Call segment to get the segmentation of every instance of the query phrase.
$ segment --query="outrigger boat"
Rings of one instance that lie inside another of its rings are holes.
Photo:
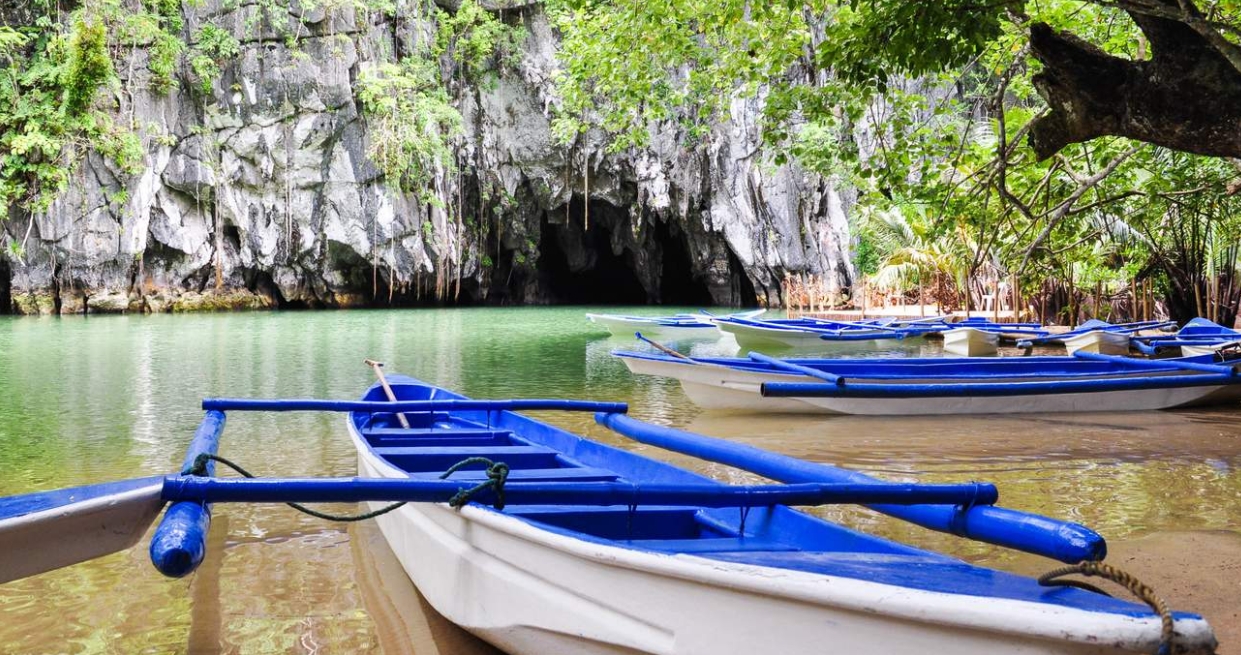
[[[137,540],[165,503],[171,503],[151,543],[152,560],[165,575],[185,576],[202,561],[214,502],[402,502],[401,506],[373,506],[382,532],[408,574],[432,606],[450,620],[513,655],[586,654],[821,653],[826,643],[839,652],[896,654],[1089,653],[1211,653],[1216,643],[1207,621],[1194,614],[1169,613],[1068,586],[1046,586],[1068,571],[1112,575],[1102,537],[1083,526],[997,507],[995,486],[983,483],[946,485],[886,483],[860,474],[626,418],[623,404],[546,400],[473,400],[413,379],[398,377],[370,388],[360,401],[208,400],[182,474],[22,496],[0,501],[0,582],[114,551]],[[217,478],[213,468],[227,411],[345,411],[361,477],[337,479]],[[1034,579],[971,565],[957,559],[864,534],[789,507],[854,502],[922,526],[1079,565]],[[745,469],[783,484],[731,486],[654,459],[592,441],[514,412],[521,409],[598,410],[597,422],[640,442]]]
[[[1241,361],[1220,363],[1215,357],[1150,360],[1084,353],[1071,357],[852,359],[777,359],[751,351],[748,358],[694,358],[665,354],[614,352],[633,373],[676,378],[691,401],[704,408],[739,412],[887,415],[915,415],[1153,410],[1238,402],[1241,398],[1241,381],[1235,365]]]
[[[907,324],[899,325],[894,323],[833,321],[813,318],[758,320],[736,317],[721,317],[712,320],[721,332],[732,335],[742,349],[757,348],[811,348],[826,349],[845,344],[850,344],[873,348],[900,346],[902,340],[912,336],[919,336],[942,329],[941,324],[931,323]]]
[[[1137,333],[1148,330],[1160,330],[1176,325],[1171,321],[1144,321],[1119,324],[1115,324],[1096,319],[1091,319],[1071,330],[1061,333],[1026,339],[1016,343],[1020,347],[1029,348],[1040,345],[1062,344],[1068,354],[1072,355],[1079,351],[1090,353],[1122,356],[1129,354],[1132,340]]]
[[[1199,317],[1191,320],[1174,334],[1165,336],[1156,336],[1134,337],[1133,346],[1143,353],[1150,355],[1163,354],[1178,348],[1182,356],[1192,356],[1213,354],[1222,349],[1230,348],[1241,342],[1241,332],[1225,327],[1207,319]]]
[[[603,326],[615,337],[630,338],[638,331],[669,341],[677,341],[707,339],[711,340],[720,338],[720,332],[710,320],[711,316],[707,314],[680,314],[672,316],[655,316],[651,317],[608,314],[587,313],[586,317],[593,323]],[[752,318],[763,313],[765,308],[729,315],[744,318]]]

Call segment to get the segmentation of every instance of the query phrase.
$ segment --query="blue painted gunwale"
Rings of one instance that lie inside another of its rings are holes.
[[[943,380],[955,381],[1025,380],[1036,381],[1050,378],[1095,380],[1104,376],[1147,377],[1160,377],[1186,374],[1175,362],[1214,364],[1213,356],[1207,355],[1130,364],[1120,361],[1097,361],[1067,356],[1046,356],[987,358],[944,357],[914,358],[780,358],[789,363],[856,380]],[[784,375],[790,374],[769,364],[745,358],[725,358],[697,357],[689,361],[661,354],[629,351],[613,351],[613,356],[650,360],[683,365],[706,364],[728,367],[743,371]],[[1164,362],[1164,368],[1149,366],[1155,362]]]
[[[979,567],[939,554],[868,535],[783,506],[749,509],[741,532],[742,512],[737,509],[638,507],[509,506],[500,513],[553,533],[593,543],[634,550],[668,554],[690,554],[705,558],[850,578],[922,590],[989,598],[1004,598],[1127,616],[1151,616],[1149,609],[1139,605],[1074,589],[1041,587],[1033,579]],[[544,447],[554,451],[558,469],[571,474],[574,469],[594,471],[617,480],[639,483],[722,484],[681,468],[584,438],[526,416],[504,410],[406,413],[412,429],[400,430],[393,414],[353,412],[349,418],[360,446],[415,478],[437,477],[441,471],[419,466],[417,454],[386,458],[383,448],[397,438],[407,447],[424,441],[428,454],[445,455],[444,445],[477,441],[484,432],[494,446]],[[463,399],[461,395],[402,376],[390,376],[389,380],[398,400]],[[376,384],[365,393],[363,401],[382,401],[386,396]],[[515,466],[509,480],[521,479],[523,469]],[[1192,614],[1177,614],[1178,618],[1198,618]],[[556,475],[542,468],[538,475]]]

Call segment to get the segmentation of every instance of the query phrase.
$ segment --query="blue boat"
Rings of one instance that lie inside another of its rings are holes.
[[[428,602],[449,619],[513,655],[553,653],[630,654],[759,653],[820,654],[825,644],[847,653],[1144,653],[1163,648],[1180,653],[1211,653],[1216,643],[1209,625],[1199,615],[1168,612],[1051,582],[1069,570],[1114,577],[1102,537],[1083,526],[998,507],[995,486],[983,483],[935,485],[886,483],[857,473],[637,421],[616,403],[546,400],[473,400],[408,377],[371,387],[359,401],[208,399],[182,474],[3,499],[0,507],[0,582],[87,556],[96,535],[144,531],[141,520],[122,521],[118,513],[146,514],[170,503],[151,543],[152,560],[166,575],[185,576],[201,563],[214,504],[230,502],[368,502],[391,548]],[[347,429],[357,450],[360,477],[329,479],[218,478],[213,469],[228,411],[331,411],[348,413]],[[834,503],[857,503],[921,526],[1077,564],[1036,581],[872,536],[791,508]],[[635,441],[744,469],[781,484],[729,486],[678,467],[594,441],[515,412],[527,409],[599,410],[597,422]],[[111,504],[106,516],[81,510],[82,504]]]
[[[1133,338],[1133,344],[1140,352],[1150,355],[1162,355],[1179,350],[1181,354],[1186,356],[1207,355],[1213,354],[1221,348],[1241,343],[1241,332],[1225,327],[1207,319],[1199,317],[1191,320],[1174,334]]]
[[[735,412],[906,415],[1135,411],[1234,403],[1241,399],[1241,380],[1236,367],[1241,361],[1220,362],[1213,356],[1152,360],[1080,352],[1071,357],[826,359],[814,358],[778,359],[751,352],[748,358],[693,358],[620,351],[612,353],[623,361],[632,373],[677,378],[689,399],[703,408]]]

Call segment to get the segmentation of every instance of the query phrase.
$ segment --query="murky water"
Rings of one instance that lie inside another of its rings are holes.
[[[1119,545],[1173,532],[1241,531],[1241,410],[1048,416],[911,418],[727,417],[699,412],[671,381],[633,377],[607,353],[633,344],[604,337],[582,318],[585,308],[382,311],[0,320],[0,495],[169,472],[178,466],[201,414],[197,403],[204,396],[355,397],[372,379],[364,357],[386,360],[389,372],[402,372],[478,397],[563,397],[629,401],[635,416],[899,480],[938,481],[987,480],[1000,485],[1002,505],[1084,522]],[[218,511],[205,567],[187,580],[165,580],[148,564],[144,547],[71,568],[0,586],[0,653],[447,653],[491,652],[434,614],[408,583],[373,526],[328,524],[281,506],[229,506]],[[339,416],[234,414],[229,417],[221,452],[258,473],[276,475],[350,475],[356,464]],[[822,514],[885,535],[998,566],[1030,566],[1007,552],[915,528],[862,510],[829,509]],[[547,414],[545,418],[615,444],[622,441],[594,425],[588,414]],[[753,477],[637,445],[641,451],[740,483]],[[695,354],[733,354],[729,342],[695,345]],[[1178,566],[1211,567],[1177,552]]]

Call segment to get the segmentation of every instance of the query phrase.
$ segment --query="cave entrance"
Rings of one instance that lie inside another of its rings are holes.
[[[756,290],[735,253],[729,247],[728,254],[731,294],[731,305],[739,307],[758,307],[758,300]]]
[[[12,313],[13,309],[11,293],[11,283],[12,273],[10,264],[6,258],[0,256],[0,314],[7,314]]]
[[[613,254],[610,234],[621,218],[625,218],[625,212],[605,203],[592,203],[590,227],[583,235],[577,226],[553,225],[544,218],[540,229],[539,259],[537,265],[540,284],[548,302],[570,304],[646,304],[649,300],[647,293],[633,269],[631,258],[623,252],[619,255]],[[569,213],[574,216],[581,216],[581,202],[575,199]],[[570,250],[581,250],[570,255]]]
[[[714,304],[714,300],[702,278],[694,275],[692,264],[688,250],[688,245],[679,228],[667,221],[657,221],[653,229],[653,237],[662,255],[660,282],[660,302],[664,304],[694,306],[709,306]]]

